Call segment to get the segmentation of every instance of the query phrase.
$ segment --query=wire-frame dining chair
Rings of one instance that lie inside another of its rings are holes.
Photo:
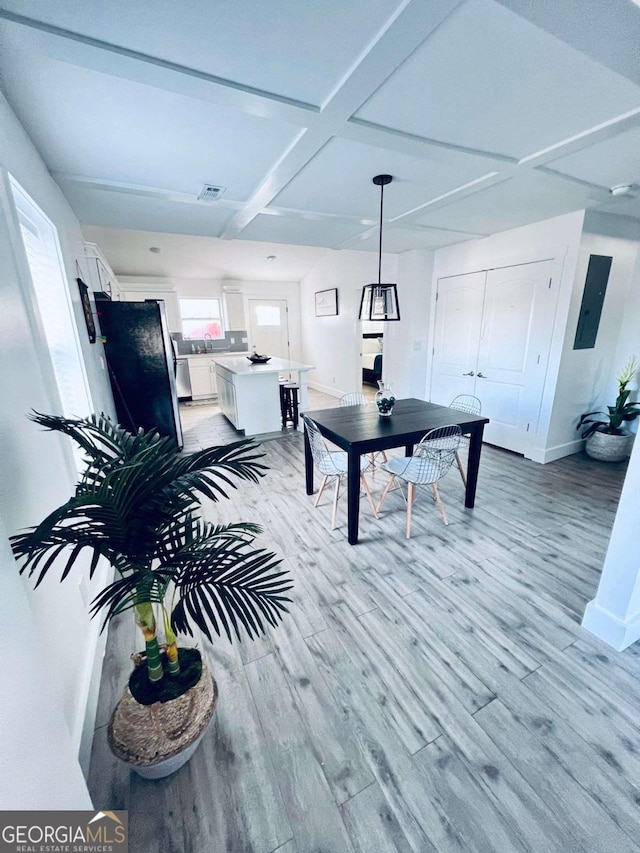
[[[406,538],[410,538],[412,511],[412,506],[416,496],[416,487],[430,486],[435,501],[446,526],[448,522],[437,484],[448,472],[455,461],[461,437],[460,427],[456,425],[449,425],[429,431],[415,447],[412,457],[392,458],[380,467],[391,475],[377,505],[378,512],[397,478],[407,484],[407,503]]]
[[[340,399],[340,407],[355,405],[369,405],[369,399],[361,392],[350,392],[343,395]],[[377,460],[378,458],[385,462],[387,461],[387,457],[386,452],[383,450],[374,452],[367,454],[374,471],[378,464]]]
[[[482,410],[482,404],[479,398],[472,395],[461,394],[454,397],[448,407],[479,416]],[[455,460],[465,488],[467,483],[466,479],[466,475],[458,453],[456,452]],[[469,436],[461,436],[461,442],[468,446],[469,440]]]
[[[340,401],[340,406],[363,405],[368,405],[368,398],[361,392],[350,392],[341,396]]]
[[[341,480],[346,476],[348,468],[348,457],[346,451],[330,451],[327,447],[325,440],[314,422],[307,416],[302,416],[308,437],[314,464],[323,477],[314,505],[317,507],[324,489],[330,479],[336,479],[331,522],[331,530],[335,529],[336,524],[337,508]],[[377,511],[367,482],[364,474],[371,466],[369,459],[363,456],[360,460],[361,469],[360,474],[360,480],[374,515],[378,519]]]

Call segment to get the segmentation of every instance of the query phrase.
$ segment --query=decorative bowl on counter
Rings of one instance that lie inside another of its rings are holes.
[[[256,353],[246,357],[253,363],[256,364],[264,364],[268,362],[272,358],[265,355],[261,355]]]

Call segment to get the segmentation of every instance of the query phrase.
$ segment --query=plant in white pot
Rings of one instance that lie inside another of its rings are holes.
[[[627,386],[638,371],[639,364],[636,356],[630,356],[617,379],[618,383],[618,393],[614,406],[607,406],[607,412],[601,411],[588,412],[582,415],[576,428],[579,430],[585,427],[580,435],[586,440],[585,451],[593,458],[604,461],[621,461],[629,455],[633,437],[629,431],[623,428],[623,424],[634,421],[640,414],[640,409],[637,401],[629,402],[630,390]],[[606,420],[599,418],[600,414],[605,416]]]
[[[158,779],[178,769],[195,749],[215,709],[217,690],[198,649],[178,648],[177,633],[193,634],[194,625],[211,640],[213,634],[239,637],[242,628],[252,639],[281,620],[292,584],[275,554],[252,546],[260,527],[252,523],[214,525],[200,518],[200,494],[218,502],[239,479],[257,482],[267,470],[250,439],[188,455],[176,453],[172,440],[152,431],[131,433],[100,414],[77,420],[34,413],[31,417],[38,425],[70,436],[84,452],[83,468],[74,495],[37,525],[11,537],[13,551],[37,587],[50,570],[59,566],[64,581],[85,548],[92,553],[88,573],[93,577],[101,557],[115,568],[115,578],[92,601],[90,614],[105,613],[103,628],[115,615],[131,609],[145,641],[145,653],[131,655],[137,664],[109,725],[110,746],[116,755],[130,762],[139,774]],[[162,624],[165,642],[159,644],[156,615]]]

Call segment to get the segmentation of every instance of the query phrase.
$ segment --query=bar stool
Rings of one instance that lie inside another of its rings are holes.
[[[298,400],[299,385],[293,382],[280,383],[280,394],[282,421],[283,430],[287,428],[288,423],[291,423],[294,429],[298,429],[299,413],[299,398]]]

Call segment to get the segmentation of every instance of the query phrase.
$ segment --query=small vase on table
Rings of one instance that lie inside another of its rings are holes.
[[[375,401],[380,417],[390,417],[392,413],[395,402],[395,398],[392,393],[391,387],[391,383],[384,383],[381,379],[378,382],[379,390],[376,392]]]

